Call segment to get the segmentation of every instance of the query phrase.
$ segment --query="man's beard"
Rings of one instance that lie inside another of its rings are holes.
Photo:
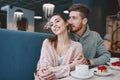
[[[70,32],[76,33],[77,32],[81,30],[83,26],[83,24],[80,24],[81,27],[78,27],[74,29],[73,30],[70,24]],[[73,27],[74,27],[74,26],[73,25]]]

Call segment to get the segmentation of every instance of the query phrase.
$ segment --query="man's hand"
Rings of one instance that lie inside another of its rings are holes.
[[[80,65],[81,64],[87,64],[87,61],[83,55],[77,58],[77,59]]]
[[[73,57],[70,61],[70,63],[79,64],[87,64],[87,61],[83,55],[81,55],[81,56],[74,59]]]

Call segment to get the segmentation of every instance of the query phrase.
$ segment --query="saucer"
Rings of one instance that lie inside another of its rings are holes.
[[[112,74],[112,72],[109,68],[107,72],[98,72],[97,68],[94,68],[93,71],[95,75],[102,76],[108,76]]]
[[[112,58],[110,58],[110,63],[116,62],[120,61],[120,58],[114,57]]]
[[[120,70],[120,67],[110,65],[110,69],[111,68],[115,70]]]
[[[107,64],[108,64],[110,68],[116,70],[120,70],[120,66],[113,66],[112,63],[108,62]]]
[[[79,75],[74,71],[72,71],[70,72],[71,76],[72,76],[79,79],[85,79],[90,78],[94,75],[92,71],[90,71],[88,75],[85,76]]]

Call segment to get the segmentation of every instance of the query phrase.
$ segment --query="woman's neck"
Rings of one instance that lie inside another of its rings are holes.
[[[67,32],[66,33],[59,35],[58,36],[58,44],[62,44],[60,45],[65,44],[66,44],[70,42],[70,39]]]
[[[56,51],[59,56],[61,56],[65,55],[70,47],[71,43],[71,39],[69,38],[67,33],[63,33],[65,34],[58,35],[58,40],[57,44]]]

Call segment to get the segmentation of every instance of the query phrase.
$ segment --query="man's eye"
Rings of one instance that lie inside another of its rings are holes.
[[[76,19],[76,17],[72,17],[72,19]]]

